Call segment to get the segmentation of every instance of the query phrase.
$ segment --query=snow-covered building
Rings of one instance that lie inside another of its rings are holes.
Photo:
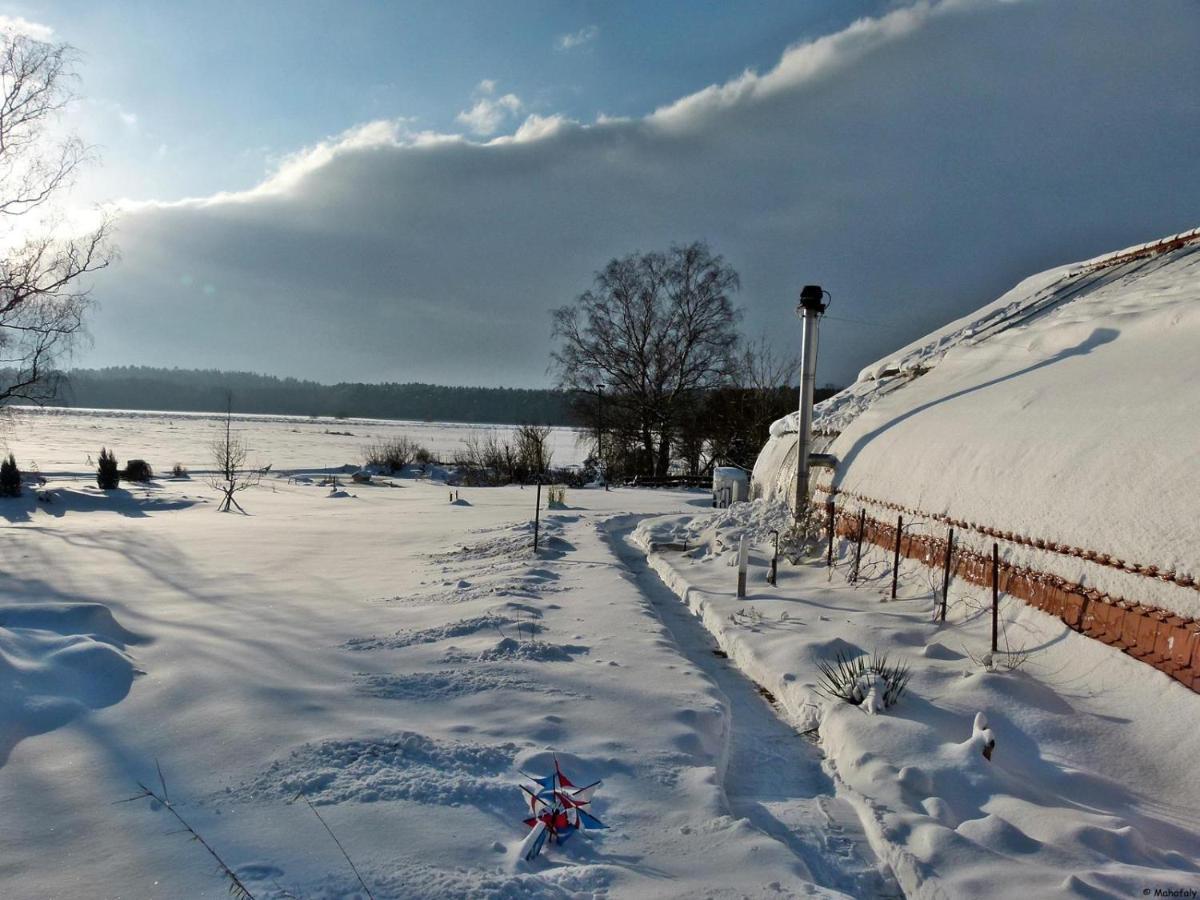
[[[813,470],[814,503],[823,506],[832,498],[844,522],[861,511],[882,526],[904,515],[905,533],[925,537],[904,552],[931,556],[952,526],[964,555],[989,553],[995,541],[1013,578],[1022,573],[1066,587],[1068,595],[1104,601],[1097,610],[1141,604],[1183,619],[1200,618],[1200,550],[1197,543],[1200,502],[1200,234],[1200,229],[1032,276],[993,302],[864,369],[854,384],[817,407],[814,423],[815,449],[834,455],[837,468]],[[797,415],[776,421],[753,472],[753,497],[787,496],[795,478]],[[1119,631],[1139,624],[1114,622],[1105,637],[1129,650],[1137,638]],[[1136,650],[1152,653],[1150,634]],[[1054,609],[1077,618],[1085,611]],[[1105,627],[1089,620],[1089,633]]]

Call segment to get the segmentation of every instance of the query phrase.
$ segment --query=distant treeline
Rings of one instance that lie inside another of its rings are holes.
[[[312,416],[351,417],[490,423],[572,425],[565,393],[556,390],[479,387],[456,387],[414,383],[344,383],[329,385],[309,381],[243,372],[142,367],[110,367],[99,369],[77,369],[63,374],[53,403],[70,407],[208,412],[225,410],[227,393],[232,391],[234,412]]]

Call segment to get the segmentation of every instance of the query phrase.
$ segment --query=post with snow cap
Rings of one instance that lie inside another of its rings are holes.
[[[746,585],[748,565],[748,558],[749,544],[746,535],[743,533],[739,540],[738,557],[737,596],[743,599],[746,595]]]
[[[797,311],[802,321],[801,378],[799,408],[799,422],[797,436],[797,469],[795,489],[795,519],[797,523],[801,521],[809,501],[810,454],[812,447],[812,433],[813,403],[816,373],[818,330],[818,320],[827,308],[824,298],[827,294],[819,285],[805,285],[801,292]]]

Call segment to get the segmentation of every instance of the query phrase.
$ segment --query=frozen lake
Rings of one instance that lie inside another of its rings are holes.
[[[145,458],[157,472],[166,472],[178,461],[194,471],[211,468],[210,442],[225,420],[223,414],[44,407],[11,407],[4,425],[4,440],[24,471],[36,466],[43,472],[90,472],[102,446],[113,450],[121,463],[130,458]],[[517,426],[371,419],[234,414],[234,426],[251,447],[251,461],[257,465],[271,464],[275,469],[361,464],[364,446],[383,440],[406,435],[429,449],[440,459],[452,459],[470,435],[496,434],[501,440],[512,435]],[[557,466],[581,463],[587,452],[586,439],[577,428],[555,427],[551,433],[552,463]]]

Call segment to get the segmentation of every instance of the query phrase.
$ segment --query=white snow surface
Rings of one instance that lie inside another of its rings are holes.
[[[157,803],[122,801],[164,776],[171,804],[223,857],[257,898],[357,898],[367,896],[317,818],[296,796],[302,791],[338,836],[377,898],[848,897],[885,882],[851,812],[835,803],[815,749],[794,733],[737,674],[719,670],[706,635],[671,630],[655,604],[670,601],[625,537],[642,516],[704,507],[707,492],[568,490],[564,509],[541,512],[539,554],[531,550],[534,491],[511,488],[461,488],[462,504],[451,504],[443,486],[410,479],[354,486],[354,498],[331,504],[317,480],[273,476],[238,497],[249,515],[216,512],[218,495],[200,478],[101,493],[78,473],[49,478],[41,494],[0,501],[7,525],[0,591],[0,898],[218,898],[228,894],[209,857]],[[550,848],[530,865],[517,860],[526,815],[521,772],[548,772],[555,756],[578,784],[603,779],[592,809],[611,828]],[[799,840],[775,816],[803,816],[814,839]]]
[[[1001,651],[991,658],[987,590],[953,583],[947,623],[936,622],[939,580],[913,561],[901,561],[899,600],[890,602],[890,555],[867,544],[859,584],[846,583],[853,547],[839,542],[832,572],[821,557],[780,566],[777,587],[765,582],[775,529],[791,518],[784,504],[758,500],[706,515],[667,516],[642,522],[633,537],[642,547],[688,545],[691,552],[650,552],[650,565],[710,633],[733,666],[773,695],[781,711],[797,728],[817,735],[836,797],[857,811],[876,854],[887,862],[905,895],[914,898],[1123,898],[1141,896],[1190,896],[1200,883],[1200,782],[1194,776],[1200,697],[1149,666],[1070,630],[1050,616],[1006,597],[1001,603]],[[896,706],[872,714],[822,693],[817,661],[833,662],[837,655],[880,654],[911,667],[912,679]],[[736,597],[733,563],[742,534],[754,541],[746,598]],[[990,763],[982,754],[989,741],[996,742]]]
[[[166,474],[177,461],[195,472],[211,468],[211,440],[224,423],[224,413],[182,412],[15,406],[5,410],[12,416],[6,428],[7,449],[13,452],[23,470],[35,465],[44,472],[75,472],[87,467],[87,458],[96,459],[102,446],[114,450],[122,466],[128,458],[141,458],[150,462],[156,473]],[[440,460],[449,461],[463,449],[463,441],[469,436],[495,435],[500,440],[510,439],[517,426],[374,419],[234,414],[235,428],[245,437],[253,463],[278,468],[333,468],[362,464],[364,446],[403,435],[426,447]],[[553,427],[549,443],[552,465],[563,466],[581,463],[587,452],[586,438],[575,428]]]
[[[996,301],[865,369],[856,383],[818,406],[814,428],[825,435],[818,448],[838,458],[836,473],[818,469],[817,483],[934,515],[943,515],[1200,579],[1194,514],[1200,503],[1200,352],[1200,240],[1169,252],[1098,267],[1103,258],[1054,269],[1026,279]],[[1200,591],[1070,557],[1012,545],[1004,546],[1005,557],[1119,595],[1193,616],[1200,616]],[[754,497],[780,497],[795,477],[795,415],[777,421],[754,469]],[[960,531],[962,541],[985,550],[992,539]],[[871,515],[893,519],[896,512],[869,505]],[[941,534],[945,525],[915,521]]]

